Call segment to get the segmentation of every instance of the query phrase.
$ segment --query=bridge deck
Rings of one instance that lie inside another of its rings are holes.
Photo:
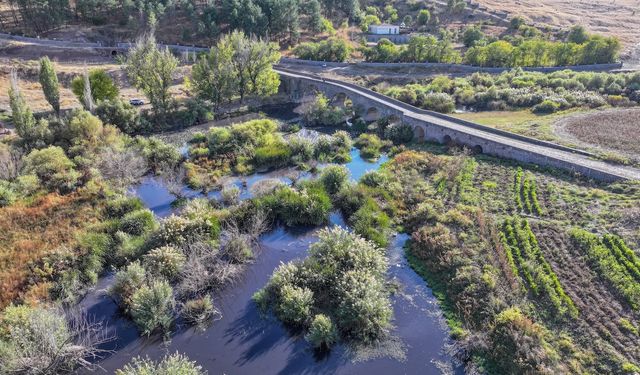
[[[494,132],[489,129],[484,130],[482,125],[471,127],[460,123],[453,118],[449,120],[444,116],[438,116],[422,113],[423,111],[417,108],[413,111],[411,106],[405,104],[399,105],[393,98],[384,99],[384,95],[353,85],[315,77],[304,73],[295,73],[281,69],[276,69],[282,76],[310,81],[320,84],[327,84],[335,86],[347,92],[361,96],[402,113],[408,117],[418,119],[451,130],[510,147],[514,149],[528,152],[539,155],[547,159],[567,162],[593,170],[616,176],[621,179],[632,180],[640,180],[640,170],[630,167],[610,164],[590,157],[581,153],[568,151],[545,145],[533,140],[527,142],[526,138],[515,135],[511,136]]]

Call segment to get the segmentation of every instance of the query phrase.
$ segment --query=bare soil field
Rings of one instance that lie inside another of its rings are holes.
[[[640,0],[525,0],[515,1],[493,0],[475,0],[475,2],[493,11],[505,12],[512,16],[522,15],[537,24],[563,28],[569,28],[575,25],[582,25],[592,32],[619,37],[624,44],[626,57],[633,55],[635,65],[640,63],[640,9]]]
[[[619,152],[633,159],[640,159],[640,109],[617,109],[594,112],[572,116],[562,119],[554,125],[554,132],[562,138],[568,138],[587,145],[606,151]]]

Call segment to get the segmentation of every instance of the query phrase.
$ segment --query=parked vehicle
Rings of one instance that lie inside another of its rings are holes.
[[[132,98],[134,99],[130,99],[129,103],[132,105],[136,106],[140,106],[145,104],[143,100],[138,98]]]

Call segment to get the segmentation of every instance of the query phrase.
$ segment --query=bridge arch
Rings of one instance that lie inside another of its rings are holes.
[[[344,107],[346,107],[347,103],[347,102],[351,102],[351,101],[347,94],[343,92],[339,92],[331,98],[330,103],[335,106]]]
[[[364,115],[364,120],[370,122],[376,121],[376,120],[380,119],[381,115],[381,114],[380,110],[376,107],[369,107],[366,111]]]

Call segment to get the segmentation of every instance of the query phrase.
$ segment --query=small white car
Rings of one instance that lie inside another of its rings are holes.
[[[142,99],[134,98],[132,99],[130,99],[129,102],[130,104],[136,106],[140,106],[145,104],[143,100]]]

